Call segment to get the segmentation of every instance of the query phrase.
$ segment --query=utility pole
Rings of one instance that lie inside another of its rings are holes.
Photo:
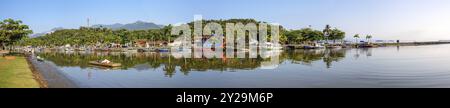
[[[87,17],[87,27],[90,27],[89,17],[88,19]]]

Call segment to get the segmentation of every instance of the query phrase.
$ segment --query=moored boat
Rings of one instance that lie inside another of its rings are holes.
[[[157,50],[160,52],[169,52],[169,49],[165,48],[162,48]]]
[[[358,45],[358,47],[363,48],[368,48],[377,47],[377,45],[366,42],[365,43]]]
[[[103,63],[96,61],[90,61],[89,64],[100,66],[109,67],[119,67],[122,65],[119,63]]]
[[[302,47],[305,49],[317,49],[326,48],[324,46],[318,45],[316,44],[315,46],[307,45]]]
[[[331,46],[327,46],[326,48],[333,49],[337,49],[342,48],[342,46],[336,45],[329,45]]]

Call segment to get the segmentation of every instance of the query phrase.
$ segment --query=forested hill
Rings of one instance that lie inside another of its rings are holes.
[[[110,29],[106,26],[96,27],[81,27],[78,29],[69,29],[57,30],[53,32],[40,37],[27,39],[21,43],[24,45],[43,46],[61,46],[67,44],[75,45],[77,46],[94,45],[101,44],[105,45],[111,43],[118,43],[123,44],[133,42],[137,40],[140,41],[144,40],[147,41],[169,41],[175,39],[177,36],[169,34],[173,26],[169,25],[152,29],[140,30],[117,29],[112,29],[112,27],[128,27],[125,25],[117,24],[113,24]],[[311,28],[305,28],[294,30],[287,30],[280,26],[280,43],[285,44],[302,44],[320,41],[323,40],[343,40],[345,37],[345,32],[331,26],[327,25],[323,30],[319,30]],[[226,20],[203,20],[203,28],[207,23],[214,22],[219,24],[223,27],[225,27],[226,23],[243,23],[241,24],[255,23],[257,24],[261,22],[253,19],[230,19]],[[144,22],[137,22],[134,24],[141,25],[148,25]],[[193,29],[193,21],[187,24]],[[270,40],[270,33],[266,33],[269,35],[267,40]],[[268,32],[272,29],[268,26]],[[355,35],[356,40],[359,36]],[[369,35],[366,37],[370,38],[372,36]],[[139,28],[137,25],[135,28]]]

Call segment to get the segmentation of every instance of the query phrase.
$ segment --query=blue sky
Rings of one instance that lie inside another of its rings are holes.
[[[139,20],[153,22],[160,24],[171,24],[192,21],[194,15],[198,14],[202,15],[206,19],[252,18],[263,21],[274,23],[279,23],[289,29],[296,29],[306,27],[311,24],[313,28],[322,29],[324,25],[329,24],[344,30],[349,38],[353,35],[357,33],[362,35],[371,34],[377,39],[425,40],[431,40],[450,39],[450,0],[0,0],[0,19],[10,18],[21,19],[33,29],[35,33],[47,31],[55,27],[74,28],[86,25],[86,19],[90,18],[92,24],[130,23]]]

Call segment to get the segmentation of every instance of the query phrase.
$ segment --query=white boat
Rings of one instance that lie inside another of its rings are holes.
[[[266,48],[270,50],[279,50],[283,48],[280,44],[275,44],[268,42],[264,43],[266,44]]]
[[[63,50],[68,51],[75,51],[71,48],[66,48]]]
[[[308,45],[304,46],[304,49],[318,49],[325,48],[325,47],[319,44],[314,44],[314,46]]]
[[[85,51],[87,49],[83,47],[81,48],[75,49],[78,51]]]

